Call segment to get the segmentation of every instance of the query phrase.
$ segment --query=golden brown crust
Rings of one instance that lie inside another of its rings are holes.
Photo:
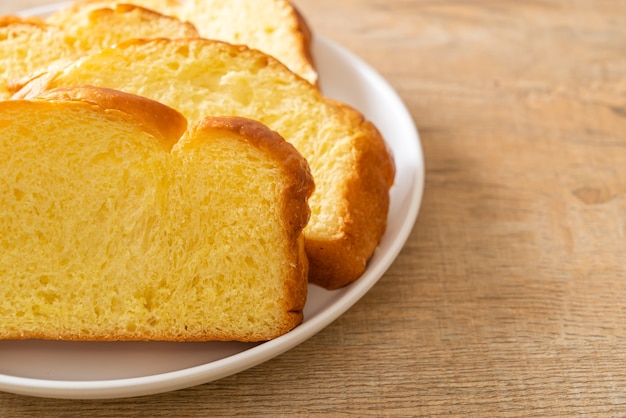
[[[55,15],[60,14],[65,15],[79,12],[85,8],[91,5],[96,5],[96,7],[107,4],[109,5],[118,3],[118,1],[89,0],[76,0],[66,7],[60,10],[51,16],[54,18]],[[164,0],[165,7],[177,8],[181,6],[181,3],[177,0]],[[132,3],[132,0],[128,0],[127,2],[123,2],[121,3],[128,4]]]
[[[389,191],[393,184],[395,175],[395,167],[393,158],[381,135],[375,126],[364,118],[359,112],[342,103],[326,99],[330,103],[344,109],[347,118],[353,119],[352,125],[359,126],[360,137],[359,146],[354,149],[358,154],[357,165],[346,189],[347,193],[345,201],[351,202],[342,236],[331,241],[321,241],[308,238],[306,242],[306,250],[310,260],[309,282],[328,289],[336,289],[352,283],[362,275],[381,238],[385,231],[389,204]]]
[[[300,34],[302,49],[302,54],[309,63],[313,71],[317,71],[315,62],[312,51],[313,33],[308,23],[300,11],[295,6],[292,2],[287,2],[287,3],[293,12],[294,17],[297,23],[296,31]],[[314,85],[319,88],[319,79],[316,75]]]
[[[95,21],[112,14],[123,15],[129,13],[138,12],[147,19],[167,19],[172,21],[176,21],[185,27],[185,32],[188,32],[187,37],[200,37],[196,27],[190,23],[181,21],[174,17],[162,14],[156,11],[132,4],[123,4],[117,4],[112,8],[108,7],[96,9],[90,12],[88,16],[90,21]]]
[[[9,15],[5,16],[0,16],[0,29],[12,25],[21,24],[35,27],[46,30],[49,26],[43,19],[36,17],[22,17],[16,16]]]
[[[156,101],[143,97],[111,89],[89,86],[75,86],[58,88],[46,91],[37,96],[37,99],[49,101],[78,101],[96,105],[106,110],[117,110],[131,115],[142,128],[160,140],[168,152],[178,141],[187,129],[187,119],[177,111]]]

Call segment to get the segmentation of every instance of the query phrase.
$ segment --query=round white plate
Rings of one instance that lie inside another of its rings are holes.
[[[131,397],[165,392],[185,388],[223,378],[259,364],[281,354],[306,340],[333,322],[369,291],[390,266],[404,245],[414,225],[422,198],[424,179],[424,162],[418,134],[410,114],[391,86],[379,75],[356,56],[328,40],[318,38],[314,41],[313,50],[321,77],[321,87],[326,95],[349,104],[363,112],[381,131],[394,155],[397,170],[396,183],[391,191],[391,202],[387,230],[364,275],[354,283],[337,291],[327,291],[315,286],[309,286],[309,295],[304,312],[305,320],[300,326],[282,337],[260,344],[211,342],[205,343],[126,342],[103,343],[40,341],[0,341],[0,390],[20,394],[46,397],[86,399]],[[44,15],[61,6],[57,4],[48,7],[28,10],[23,15]]]

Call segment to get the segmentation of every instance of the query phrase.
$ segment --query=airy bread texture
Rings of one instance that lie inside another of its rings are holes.
[[[7,84],[15,79],[21,78],[39,70],[47,68],[50,64],[64,57],[77,57],[71,44],[66,43],[62,32],[59,28],[48,25],[38,18],[22,18],[10,16],[2,16],[0,20],[0,100],[8,99],[12,94]]]
[[[204,118],[185,133],[187,122],[178,112],[144,98],[93,87],[54,90],[35,100],[0,101],[0,150],[4,164],[0,165],[0,339],[129,340],[203,341],[208,340],[264,341],[282,335],[301,323],[306,296],[307,262],[301,234],[310,214],[306,201],[314,186],[305,160],[290,144],[258,122],[235,117]]]
[[[177,38],[198,37],[199,33],[193,25],[179,20],[141,7],[126,5],[120,5],[112,9],[107,8],[91,10],[76,20],[72,26],[62,27],[49,24],[38,18],[0,17],[0,99],[6,99],[19,87],[22,81],[51,67],[60,67],[86,54],[94,52],[130,39],[162,37]]]
[[[273,56],[293,71],[313,84],[317,84],[318,76],[310,50],[312,38],[311,32],[305,20],[295,7],[287,0],[185,0],[181,2],[174,0],[78,0],[66,8],[60,10],[48,17],[48,22],[63,27],[72,27],[84,19],[84,15],[97,8],[110,7],[123,3],[133,3],[192,23],[197,28],[203,38],[218,40],[235,44],[243,44]]]
[[[389,190],[395,180],[393,160],[376,128],[359,113],[345,105],[324,98],[317,89],[297,76],[271,57],[246,47],[201,39],[172,40],[157,39],[130,41],[84,58],[61,71],[48,74],[29,83],[16,97],[33,97],[50,88],[87,84],[113,88],[151,98],[178,110],[194,123],[209,115],[234,115],[258,120],[283,136],[309,161],[317,188],[310,201],[312,218],[305,231],[307,252],[311,266],[309,281],[329,289],[341,287],[357,279],[363,272],[385,229],[389,202]]]

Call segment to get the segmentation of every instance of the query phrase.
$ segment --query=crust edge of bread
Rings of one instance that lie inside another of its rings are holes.
[[[309,281],[328,290],[338,289],[353,283],[363,275],[386,230],[390,201],[390,189],[394,183],[396,170],[392,153],[375,125],[365,119],[362,114],[348,105],[326,98],[328,102],[343,109],[348,118],[352,119],[353,123],[361,127],[361,144],[364,146],[358,149],[357,165],[347,187],[348,199],[358,206],[358,210],[351,210],[341,236],[332,241],[325,241],[308,238],[305,245],[311,261]],[[361,225],[367,225],[372,228],[363,229]],[[352,263],[344,263],[350,259]]]

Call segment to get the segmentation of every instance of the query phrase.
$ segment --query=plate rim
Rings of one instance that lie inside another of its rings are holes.
[[[419,132],[408,109],[394,88],[375,70],[358,56],[347,49],[324,37],[315,34],[313,41],[313,46],[331,51],[347,60],[359,73],[376,84],[377,88],[384,90],[387,99],[393,101],[394,110],[403,112],[399,119],[407,121],[411,131],[406,133],[417,148],[416,163],[411,198],[406,206],[407,217],[401,225],[390,247],[385,253],[381,261],[376,264],[374,272],[367,272],[369,280],[358,280],[350,285],[336,301],[290,332],[282,336],[220,359],[194,366],[150,375],[116,379],[88,380],[68,380],[42,379],[9,375],[0,373],[0,391],[31,396],[73,399],[102,399],[123,398],[168,392],[214,381],[240,372],[270,360],[304,342],[331,324],[358,302],[382,277],[396,259],[411,234],[418,216],[424,192],[425,178],[424,157]],[[61,2],[20,11],[18,14],[23,16],[44,15],[72,2]]]

